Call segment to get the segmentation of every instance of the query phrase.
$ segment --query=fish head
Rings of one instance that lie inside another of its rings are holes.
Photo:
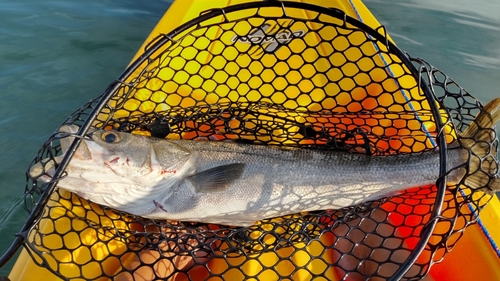
[[[130,204],[140,206],[146,200],[150,202],[164,198],[173,192],[172,187],[187,169],[190,152],[186,149],[166,139],[155,139],[123,132],[104,130],[97,130],[82,139],[81,143],[66,166],[64,176],[57,180],[58,187],[75,193],[84,198],[103,205],[122,210],[132,208]],[[63,154],[52,160],[42,160],[31,168],[29,174],[33,178],[46,182],[50,181],[62,159],[77,136],[78,126],[63,126],[60,130],[63,136],[60,140]]]
[[[161,168],[161,164],[157,161],[155,150],[150,141],[145,137],[114,131],[97,130],[91,136],[91,140],[82,142],[83,150],[74,156],[82,162],[89,160],[98,167],[102,169],[111,171],[112,173],[122,177],[131,179],[136,178],[138,179],[146,176]],[[84,150],[89,150],[91,160],[87,159]]]
[[[81,151],[77,157],[85,158],[86,154],[85,149],[89,150],[93,161],[98,161],[100,166],[110,170],[114,173],[122,177],[131,179],[132,178],[141,183],[150,175],[155,177],[168,178],[176,175],[179,170],[181,170],[189,158],[190,152],[186,149],[174,143],[164,139],[157,139],[123,132],[99,130],[92,134],[92,141],[85,141],[86,148]]]

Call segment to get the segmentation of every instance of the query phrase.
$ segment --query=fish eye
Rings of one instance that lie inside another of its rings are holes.
[[[108,132],[104,132],[101,136],[102,140],[108,143],[116,143],[120,141],[121,139],[119,135],[115,132],[109,131]]]

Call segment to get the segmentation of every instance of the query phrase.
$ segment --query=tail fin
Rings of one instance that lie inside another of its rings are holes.
[[[470,151],[470,155],[468,169],[468,173],[465,184],[474,189],[480,190],[488,193],[492,193],[500,191],[500,180],[497,176],[499,165],[497,158],[497,146],[498,142],[496,136],[495,129],[495,125],[500,119],[500,98],[496,98],[487,104],[476,117],[474,121],[469,126],[460,136],[460,142],[462,146]]]

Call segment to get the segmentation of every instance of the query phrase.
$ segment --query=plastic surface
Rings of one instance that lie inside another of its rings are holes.
[[[492,249],[491,245],[478,225],[474,225],[466,229],[463,237],[452,252],[446,256],[443,262],[434,266],[428,276],[429,280],[470,280],[474,278],[489,280],[495,280],[500,279],[500,261],[496,252]],[[111,241],[105,250],[95,240],[99,233],[83,232],[79,237],[65,236],[62,242],[57,235],[43,242],[56,247],[60,242],[75,250],[71,252],[61,252],[60,260],[64,260],[67,254],[67,260],[72,260],[80,266],[90,260],[90,255],[96,260],[107,260],[103,268],[107,275],[112,275],[119,261],[107,258],[112,254],[119,253],[126,247],[121,240]],[[185,22],[199,15],[202,11],[250,1],[229,1],[177,0],[170,8],[154,29],[136,56],[140,56],[145,46],[160,33],[165,33]],[[8,277],[12,280],[61,280],[48,271],[32,262],[28,254],[24,250]],[[337,1],[326,0],[322,1],[300,1],[302,2],[342,9],[347,15],[360,19],[365,23],[373,27],[378,27],[379,23],[360,1]],[[500,218],[500,204],[496,198],[481,212],[480,219],[496,243],[500,243],[500,229],[496,226]],[[77,229],[80,220],[69,218],[62,208],[60,214],[50,214],[59,219],[52,221],[44,221],[41,228],[49,232],[56,228],[63,234],[68,224]],[[127,228],[127,222],[121,222],[121,217],[111,221],[100,221],[100,215],[85,211],[81,206],[71,204],[71,211],[79,216],[88,216],[104,225],[119,225],[123,228]],[[249,276],[257,275],[264,280],[271,280],[276,276],[271,274],[267,277],[266,272],[260,274],[261,269],[260,264],[245,263],[242,269]],[[262,255],[260,259],[261,263],[271,263],[278,256],[289,255],[286,248],[273,253]],[[63,193],[63,197],[58,198],[50,204],[65,204],[73,201],[72,196],[68,193]],[[299,252],[291,259],[297,264],[307,263],[308,255],[303,255]],[[72,276],[72,271],[76,270],[74,276],[80,276],[76,274],[77,266],[73,267],[69,264],[62,268],[65,276]],[[316,244],[312,244],[304,247],[305,252],[317,253]],[[288,268],[284,265],[277,266],[276,270],[286,277]],[[294,273],[293,278],[297,280],[310,276],[299,271]],[[235,272],[233,277],[230,272],[225,276],[227,280],[238,279],[240,273]],[[86,279],[92,279],[93,270],[86,270],[84,265]],[[89,251],[84,247],[78,247],[79,243],[91,246]],[[329,244],[334,242],[325,237],[323,242]],[[473,260],[475,266],[465,266]],[[215,264],[212,268],[221,268]],[[337,277],[331,274],[331,280]],[[88,269],[93,268],[90,263]],[[306,60],[308,55],[304,54]],[[356,9],[352,8],[353,3]],[[217,263],[217,259],[212,262]],[[423,144],[427,146],[432,144]]]

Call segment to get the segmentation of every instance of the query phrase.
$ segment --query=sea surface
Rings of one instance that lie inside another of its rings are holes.
[[[0,256],[7,249],[27,218],[27,214],[23,207],[22,197],[26,183],[25,171],[40,147],[49,136],[70,114],[89,100],[98,96],[106,89],[107,85],[120,75],[149,33],[169,6],[173,0],[89,0],[83,1],[63,0],[1,0],[0,6]],[[378,20],[385,26],[399,47],[416,57],[423,58],[453,78],[463,87],[484,102],[500,96],[500,2],[496,0],[461,0],[445,1],[423,0],[365,0],[366,4]],[[13,262],[0,270],[0,276],[7,275]]]

